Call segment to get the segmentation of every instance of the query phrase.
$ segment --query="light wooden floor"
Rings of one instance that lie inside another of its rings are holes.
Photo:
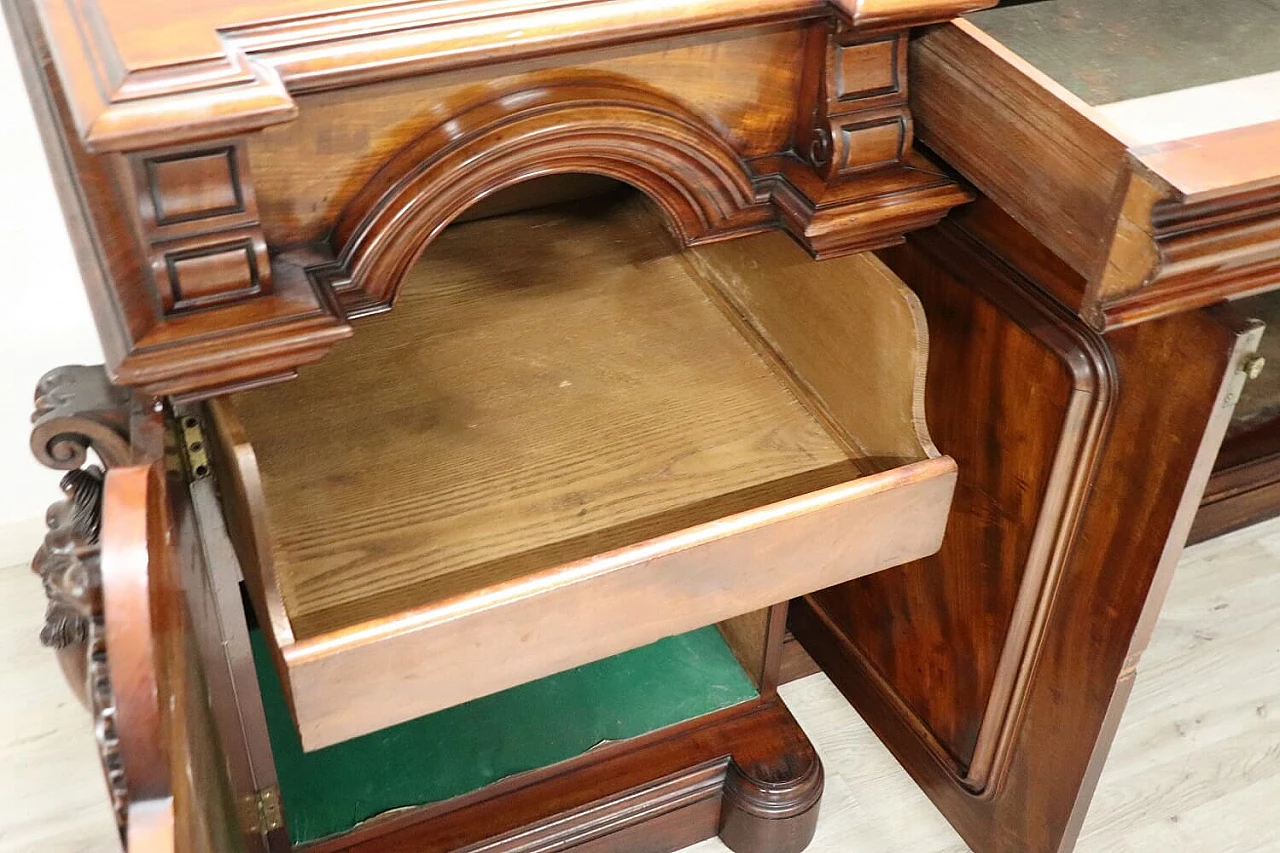
[[[1280,521],[1274,521],[1187,550],[1083,832],[1079,853],[1280,853]],[[65,690],[52,658],[35,641],[43,607],[38,582],[25,568],[0,570],[0,775],[0,851],[63,853],[116,850],[87,720]],[[784,687],[785,698],[818,747],[827,769],[827,790],[814,853],[963,853],[965,846],[822,675]],[[686,853],[710,853],[727,849],[714,840],[690,848]]]

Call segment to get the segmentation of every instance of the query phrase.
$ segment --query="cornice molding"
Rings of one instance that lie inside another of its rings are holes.
[[[297,93],[492,64],[587,48],[605,47],[733,27],[743,27],[833,15],[848,27],[871,30],[937,22],[993,3],[986,0],[583,0],[419,0],[224,26],[213,25],[221,52],[149,67],[123,54],[101,8],[102,0],[34,0],[84,147],[94,153],[176,145],[257,130],[292,119],[298,111],[292,96]]]

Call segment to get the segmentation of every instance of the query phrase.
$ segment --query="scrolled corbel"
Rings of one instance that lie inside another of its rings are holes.
[[[129,390],[111,384],[102,366],[69,365],[53,369],[42,376],[35,389],[35,410],[32,416],[31,449],[37,460],[48,467],[58,470],[78,469],[85,465],[89,448],[94,451],[106,468],[129,462]]]

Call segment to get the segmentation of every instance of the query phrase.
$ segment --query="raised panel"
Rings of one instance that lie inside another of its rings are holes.
[[[1001,771],[1001,749],[1039,640],[1037,614],[1053,594],[1080,509],[1080,492],[1092,474],[1109,388],[1105,362],[1093,337],[996,264],[951,266],[920,250],[890,249],[882,256],[920,297],[930,322],[931,348],[926,404],[934,438],[941,450],[958,454],[957,499],[942,551],[933,557],[809,596],[807,605],[840,630],[858,668],[870,675],[958,781],[979,792]]]
[[[226,146],[211,151],[149,159],[144,162],[157,225],[170,225],[194,219],[244,212],[245,207],[234,147]]]
[[[899,67],[899,37],[855,44],[839,45],[836,49],[836,94],[840,100],[851,100],[895,93],[901,89]]]
[[[906,121],[900,115],[887,118],[841,125],[840,130],[842,139],[838,148],[843,154],[840,171],[844,173],[889,165],[899,160],[903,154],[907,136]]]
[[[258,251],[252,236],[242,236],[229,240],[166,250],[163,254],[163,268],[157,270],[161,294],[168,312],[183,312],[254,295],[262,291]]]

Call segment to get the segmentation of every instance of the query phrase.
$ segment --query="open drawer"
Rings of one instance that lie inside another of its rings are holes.
[[[1018,238],[996,220],[1005,214],[1071,268],[1076,282],[1054,281],[1055,295],[1100,328],[1116,328],[1280,285],[1280,64],[1280,23],[1272,11],[1235,4],[1248,22],[1217,6],[1190,13],[1186,4],[1154,2],[1103,4],[1057,0],[986,11],[923,31],[911,46],[911,101],[917,135],[989,198],[960,217],[995,246]]]
[[[922,417],[926,332],[916,298],[870,255],[816,263],[782,235],[767,234],[683,252],[673,249],[641,196],[623,194],[455,225],[437,239],[409,275],[394,310],[357,322],[356,338],[291,383],[216,399],[208,403],[208,439],[225,515],[305,750],[316,749],[935,552],[943,536],[955,480],[955,464],[932,448]]]

